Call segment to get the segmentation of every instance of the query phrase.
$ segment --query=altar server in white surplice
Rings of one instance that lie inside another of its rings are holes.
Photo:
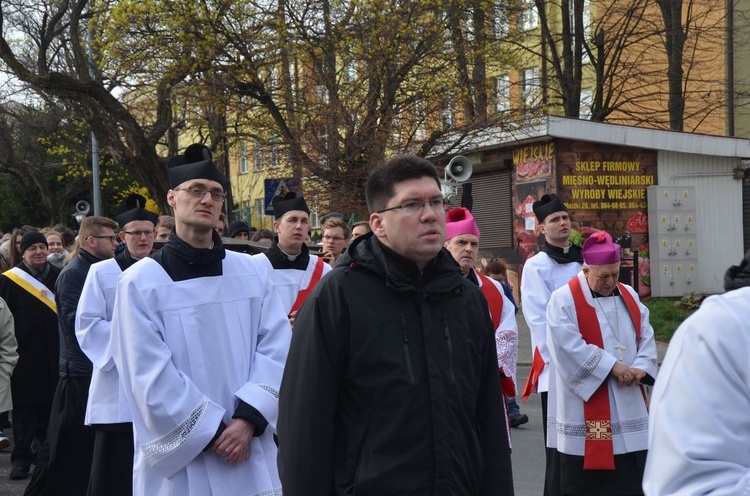
[[[273,225],[276,236],[268,250],[254,256],[269,271],[269,275],[276,286],[283,304],[292,324],[297,312],[311,291],[324,275],[331,271],[331,267],[322,258],[310,254],[305,242],[309,229],[309,209],[303,197],[291,192],[285,197],[275,197],[273,203],[275,219]]]
[[[114,215],[121,229],[119,237],[127,247],[115,257],[91,265],[83,285],[76,312],[75,333],[80,348],[93,364],[84,422],[95,429],[92,464],[86,496],[132,496],[133,432],[130,412],[110,348],[110,328],[118,277],[126,269],[151,254],[154,241],[154,231],[158,216],[144,208],[146,201],[140,194],[130,194]]]
[[[613,243],[610,235],[601,231],[593,234],[583,246],[583,271],[552,294],[547,310],[547,339],[554,379],[550,380],[548,423],[549,427],[548,446],[559,452],[561,495],[642,495],[641,485],[648,445],[648,408],[643,384],[652,385],[657,373],[657,358],[653,330],[649,323],[647,310],[631,287],[618,282],[620,263],[620,246]]]
[[[649,439],[649,454],[644,480],[644,491],[649,496],[683,495],[698,496],[733,496],[750,494],[750,379],[750,318],[750,250],[740,264],[728,268],[724,278],[725,294],[711,296],[703,302],[698,310],[680,325],[670,342],[653,394]]]
[[[563,202],[554,194],[546,194],[533,204],[533,211],[538,223],[539,232],[544,236],[544,242],[540,246],[540,251],[524,263],[521,275],[521,309],[530,331],[532,350],[532,365],[521,395],[524,403],[533,392],[540,395],[542,411],[542,424],[545,447],[548,439],[548,411],[553,407],[549,407],[548,396],[550,377],[550,360],[546,335],[546,311],[552,292],[564,285],[581,270],[581,249],[570,242],[571,226],[571,219]],[[557,486],[548,486],[549,482],[559,480],[559,462],[556,450],[545,449],[545,479],[544,496],[559,496],[560,492]]]
[[[184,156],[173,157],[166,166],[171,186],[167,199],[175,214],[175,227],[163,249],[125,270],[119,279],[112,324],[112,354],[121,377],[133,418],[135,441],[133,492],[138,495],[213,496],[225,495],[266,496],[282,494],[276,463],[277,449],[273,439],[278,411],[278,393],[291,336],[289,322],[275,287],[258,261],[246,255],[225,250],[215,229],[229,182],[214,163],[208,148],[198,144],[188,147]]]

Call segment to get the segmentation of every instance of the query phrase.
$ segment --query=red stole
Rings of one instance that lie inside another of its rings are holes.
[[[612,436],[611,415],[607,378],[584,404],[584,416],[586,427],[586,436],[584,450],[584,470],[615,470]],[[578,326],[585,343],[604,348],[603,340],[595,308],[586,302],[578,275],[568,283],[571,290],[577,315]],[[640,341],[640,311],[635,300],[621,283],[616,283],[635,327],[636,347]]]
[[[539,378],[544,368],[545,364],[544,360],[538,348],[535,346],[532,365],[525,385],[522,394],[522,401],[525,402],[534,391],[539,380]]]
[[[298,295],[290,311],[290,313],[296,312],[303,304],[316,284],[320,281],[322,275],[325,262],[319,256],[310,281],[308,285],[305,289],[299,291]]]
[[[478,278],[481,280],[482,284],[480,288],[488,304],[493,325],[493,329],[497,330],[500,324],[504,305],[503,296],[498,289],[489,278],[478,272],[475,272]],[[511,377],[500,368],[502,374],[501,385],[503,391],[505,395],[512,398],[516,396],[515,386]]]
[[[492,319],[494,329],[498,328],[500,324],[503,307],[503,298],[500,292],[490,279],[479,272],[475,272],[482,283],[480,288],[487,301]]]

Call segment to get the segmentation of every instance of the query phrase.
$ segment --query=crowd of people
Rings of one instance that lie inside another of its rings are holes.
[[[670,388],[657,380],[656,348],[648,311],[632,288],[619,282],[620,248],[606,232],[595,232],[579,247],[570,243],[571,219],[562,201],[549,193],[532,205],[544,241],[538,254],[524,264],[519,305],[531,332],[533,363],[523,389],[519,391],[517,306],[503,260],[479,258],[481,232],[470,210],[460,206],[446,211],[437,170],[429,161],[413,156],[398,156],[371,171],[366,191],[369,220],[350,224],[336,212],[322,218],[320,251],[310,250],[310,210],[303,196],[293,192],[273,197],[273,231],[257,230],[241,220],[226,225],[222,211],[229,183],[204,145],[194,144],[167,162],[171,216],[159,216],[145,209],[145,198],[131,194],[110,218],[86,216],[77,234],[61,227],[15,229],[2,246],[4,270],[0,276],[0,430],[13,426],[10,479],[30,479],[25,495],[282,495],[513,495],[511,428],[528,423],[515,398],[540,393],[546,456],[544,496],[670,494],[708,494],[706,479],[720,470],[693,453],[708,444],[724,462],[723,479],[739,476],[723,494],[740,494],[750,483],[741,433],[734,433],[737,450],[720,450],[719,439],[730,436],[731,428],[712,433],[713,443],[681,434],[668,424],[676,419],[699,431],[709,417],[677,409],[683,396],[701,405],[712,393],[676,351],[665,366]],[[741,316],[728,310],[747,303],[746,291],[714,299],[681,332],[699,334],[715,319],[740,330]],[[729,364],[738,368],[728,379],[746,385],[746,359],[701,335],[720,358],[708,362],[710,374],[726,377]],[[225,248],[227,237],[267,245],[267,250],[252,256]],[[732,271],[732,284],[746,279],[748,262]],[[728,389],[723,392],[738,399],[738,416],[750,397]],[[648,388],[657,383],[652,413],[649,418]],[[693,348],[701,364],[712,351]],[[0,450],[10,447],[10,440],[0,432]]]

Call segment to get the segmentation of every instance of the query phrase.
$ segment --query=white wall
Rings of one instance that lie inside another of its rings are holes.
[[[742,181],[732,178],[733,170],[741,165],[739,158],[724,158],[662,151],[658,153],[657,164],[657,183],[661,186],[694,186],[696,190],[696,222],[698,250],[698,268],[700,280],[700,293],[723,293],[723,276],[728,266],[738,264],[743,256]]]

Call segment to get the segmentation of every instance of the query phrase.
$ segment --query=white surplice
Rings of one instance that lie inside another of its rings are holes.
[[[76,314],[75,327],[76,337],[83,352],[94,364],[86,409],[85,420],[86,425],[132,422],[132,419],[123,388],[110,350],[111,323],[118,278],[122,271],[116,260],[112,258],[91,265],[82,290]]]
[[[264,253],[260,253],[252,256],[256,259],[269,271],[269,276],[276,286],[283,305],[286,310],[287,314],[290,312],[297,298],[299,292],[307,288],[311,281],[319,257],[314,255],[310,255],[308,264],[306,270],[292,269],[275,269]],[[332,267],[328,264],[324,262],[321,277],[331,271]]]
[[[750,361],[747,356],[750,349],[750,286],[705,299],[698,311],[682,323],[671,340],[652,396],[648,455],[643,487],[647,496],[686,495],[734,496],[750,494],[750,380]]]
[[[265,496],[282,494],[276,465],[277,449],[273,439],[278,415],[278,393],[291,338],[291,331],[286,312],[266,270],[253,257],[228,251],[223,262],[223,275],[174,282],[155,260],[144,259],[122,273],[118,285],[112,325],[112,353],[123,383],[133,418],[135,440],[134,495],[200,495]],[[204,451],[216,433],[221,421],[229,422],[240,400],[257,409],[269,423],[266,432],[250,441],[249,460],[233,466],[211,450]]]
[[[524,263],[521,280],[521,308],[531,334],[532,361],[534,350],[538,348],[544,363],[549,365],[550,357],[547,344],[547,323],[546,310],[552,292],[564,285],[581,270],[581,264],[574,262],[559,264],[542,251]],[[537,387],[539,393],[548,391],[550,378],[549,367],[545,365],[540,375]]]
[[[643,370],[655,380],[657,373],[657,356],[653,330],[649,323],[648,310],[640,301],[634,290],[628,286],[624,286],[637,302],[641,315],[641,331],[640,342],[636,343],[635,329],[629,313],[621,297],[615,296],[594,298],[581,271],[577,276],[586,302],[595,309],[601,331],[604,349],[585,343],[579,329],[576,310],[570,288],[567,283],[552,294],[547,310],[547,341],[551,359],[550,366],[555,381],[550,381],[547,446],[569,455],[583,456],[585,439],[584,404],[605,380],[609,393],[614,455],[648,449],[648,412],[640,386],[621,386],[610,372],[622,352],[622,364]],[[617,335],[625,349],[619,351]]]
[[[498,327],[495,330],[496,349],[498,361],[498,365],[503,368],[505,375],[512,378],[514,385],[518,393],[518,384],[516,378],[518,351],[518,330],[515,312],[515,307],[512,302],[508,299],[501,284],[493,279],[488,278],[493,284],[499,292],[503,300],[503,307]],[[483,279],[476,277],[480,289],[483,284]]]

